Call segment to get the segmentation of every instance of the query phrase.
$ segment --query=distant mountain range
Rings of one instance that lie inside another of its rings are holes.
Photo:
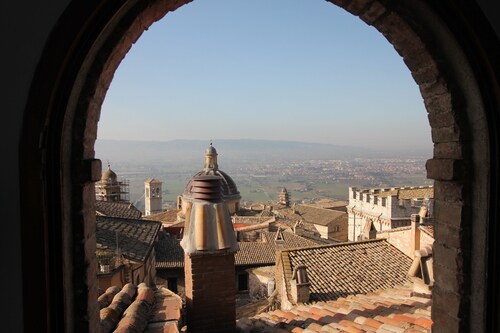
[[[236,163],[237,164],[257,162],[257,163],[282,161],[320,159],[342,159],[346,160],[356,158],[423,157],[421,156],[431,157],[433,152],[424,150],[398,151],[383,151],[357,147],[339,146],[341,145],[285,141],[260,140],[248,139],[236,139],[234,140],[214,140],[213,144],[219,155],[219,161],[223,161],[224,165]],[[189,164],[194,162],[203,164],[204,151],[208,147],[210,142],[203,140],[142,141],[112,140],[97,140],[95,145],[96,157],[102,160],[104,165],[107,161],[114,163],[141,164],[159,164],[170,165]]]

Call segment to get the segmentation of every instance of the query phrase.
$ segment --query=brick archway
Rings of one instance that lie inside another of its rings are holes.
[[[116,69],[131,46],[149,26],[171,11],[189,2],[184,0],[120,0],[97,4],[72,4],[63,15],[60,30],[53,32],[34,82],[26,115],[40,118],[39,126],[26,121],[23,131],[34,134],[25,138],[21,146],[21,159],[33,162],[25,165],[37,167],[44,178],[33,198],[34,212],[23,214],[23,230],[33,225],[29,219],[32,213],[44,222],[43,226],[48,232],[38,245],[47,250],[39,256],[45,263],[42,268],[48,274],[42,278],[51,288],[42,296],[56,311],[60,310],[65,315],[51,314],[49,325],[70,331],[98,331],[97,291],[94,275],[95,223],[93,180],[100,176],[100,163],[94,159],[94,145],[101,106]],[[436,285],[434,291],[433,317],[436,331],[462,331],[470,327],[481,327],[476,331],[484,331],[485,301],[488,239],[486,235],[491,213],[490,201],[496,194],[492,179],[496,180],[496,163],[491,156],[497,147],[490,134],[499,135],[488,124],[488,118],[498,105],[498,96],[484,85],[496,81],[487,74],[490,59],[480,54],[482,45],[471,26],[463,28],[465,36],[458,36],[459,31],[452,19],[463,20],[460,9],[449,3],[438,5],[422,1],[348,0],[331,0],[336,4],[379,30],[403,58],[418,85],[427,108],[434,146],[434,157],[427,162],[428,177],[435,180],[435,214],[438,225],[436,229],[435,266]],[[42,136],[42,154],[29,157],[38,139]],[[443,10],[451,10],[452,22],[443,19]],[[471,40],[476,43],[469,51],[464,44]],[[51,61],[54,57],[62,62],[55,64]]]

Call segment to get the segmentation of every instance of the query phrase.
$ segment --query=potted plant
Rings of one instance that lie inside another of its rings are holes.
[[[110,271],[110,265],[114,257],[114,253],[112,251],[108,250],[97,250],[96,253],[96,257],[99,264],[100,270],[101,272],[105,273],[109,273]]]

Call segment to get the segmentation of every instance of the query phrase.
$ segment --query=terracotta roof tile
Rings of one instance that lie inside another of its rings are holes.
[[[101,216],[96,216],[96,238],[98,246],[104,246],[111,250],[116,250],[117,244],[122,254],[127,258],[140,261],[144,261],[152,248],[162,223],[157,222],[133,219],[126,219]]]
[[[115,286],[110,286],[112,287],[107,288],[105,292],[98,297],[99,310],[110,305],[115,295],[121,290],[119,287]]]
[[[306,205],[299,204],[295,206],[296,214],[303,218],[306,222],[326,226],[332,223],[338,219],[341,219],[348,215],[346,213],[341,211],[333,210]]]
[[[130,304],[124,312],[122,317],[114,331],[116,333],[128,333],[133,329],[137,332],[142,332],[146,329],[155,300],[154,291],[143,283],[138,286],[137,292],[137,296],[134,301]]]
[[[101,201],[97,200],[95,203],[96,214],[99,216],[105,216],[123,218],[140,219],[143,213],[135,207],[132,203],[124,202],[105,201]]]
[[[132,302],[133,298],[135,295],[135,286],[128,284],[122,288],[122,290],[115,295],[110,305],[100,310],[100,322],[101,332],[105,333],[110,332],[114,329],[120,320],[124,312]]]
[[[434,190],[433,186],[427,186],[429,187],[407,188],[400,188],[398,192],[398,199],[415,199],[434,198]]]
[[[284,249],[293,248],[316,245],[313,241],[307,239],[296,235],[290,232],[282,232],[283,238],[283,242],[275,241],[276,236],[276,232],[262,231],[263,242],[238,242],[240,250],[235,254],[235,263],[237,266],[252,265],[274,265],[276,260],[276,252],[279,247]],[[165,237],[157,241],[155,245],[156,259],[156,267],[160,269],[163,268],[179,268],[184,267],[184,252],[180,245],[180,240],[170,237]]]
[[[416,324],[425,328],[431,328],[432,324],[432,320],[428,318],[425,318],[421,317],[417,319],[416,318],[415,324]]]
[[[177,216],[180,210],[176,209],[170,209],[172,210],[165,211],[158,213],[142,217],[148,220],[159,221],[165,224],[173,224],[171,225],[178,223]]]
[[[100,322],[101,332],[105,333],[110,332],[123,333],[127,332],[172,333],[179,333],[178,326],[180,318],[180,309],[182,305],[182,300],[172,292],[164,288],[153,289],[142,283],[137,287],[129,283],[122,288],[115,296],[111,304],[107,307],[100,310]]]
[[[290,332],[387,332],[391,333],[402,332],[408,333],[413,332],[431,332],[432,321],[430,317],[430,309],[431,299],[420,297],[412,293],[412,287],[410,283],[400,286],[365,294],[359,294],[326,302],[317,302],[313,304],[302,304],[288,311],[276,310],[270,313],[258,315],[254,317],[241,319],[236,323],[242,332],[249,332],[255,328],[253,324],[259,322],[259,331],[270,332],[277,327],[285,327]],[[290,321],[290,313],[301,314]],[[378,308],[380,314],[374,315],[371,309]],[[271,315],[274,321],[261,320]],[[340,314],[341,319],[334,319]],[[340,313],[335,311],[342,311],[348,313]],[[246,324],[240,326],[240,321]],[[414,306],[406,306],[407,303]],[[423,298],[427,301],[422,302]]]
[[[179,331],[177,322],[158,322],[160,323],[155,323],[149,324],[144,333],[178,333]]]
[[[288,270],[293,271],[295,266],[303,265],[307,266],[307,274],[311,284],[310,291],[310,302],[333,300],[343,296],[354,294],[373,292],[379,289],[386,289],[409,282],[407,276],[412,260],[385,240],[367,241],[325,246],[320,246],[283,251],[282,256],[288,256],[291,266],[285,269],[285,275]]]

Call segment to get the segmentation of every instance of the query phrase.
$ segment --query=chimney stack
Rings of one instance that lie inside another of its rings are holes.
[[[411,239],[410,252],[410,256],[413,258],[415,255],[415,251],[420,250],[420,231],[419,227],[420,223],[420,216],[417,214],[412,214],[411,217]]]
[[[310,296],[310,283],[307,276],[307,269],[305,265],[300,265],[295,267],[292,274],[291,287],[291,296],[293,300],[296,304],[309,302]]]
[[[181,243],[185,253],[185,274],[186,318],[187,329],[189,333],[204,332],[234,332],[236,328],[235,299],[236,290],[235,281],[235,266],[234,253],[239,250],[235,236],[228,207],[223,200],[220,176],[199,176],[193,179],[193,185],[191,189],[193,200],[187,203],[184,236]]]

